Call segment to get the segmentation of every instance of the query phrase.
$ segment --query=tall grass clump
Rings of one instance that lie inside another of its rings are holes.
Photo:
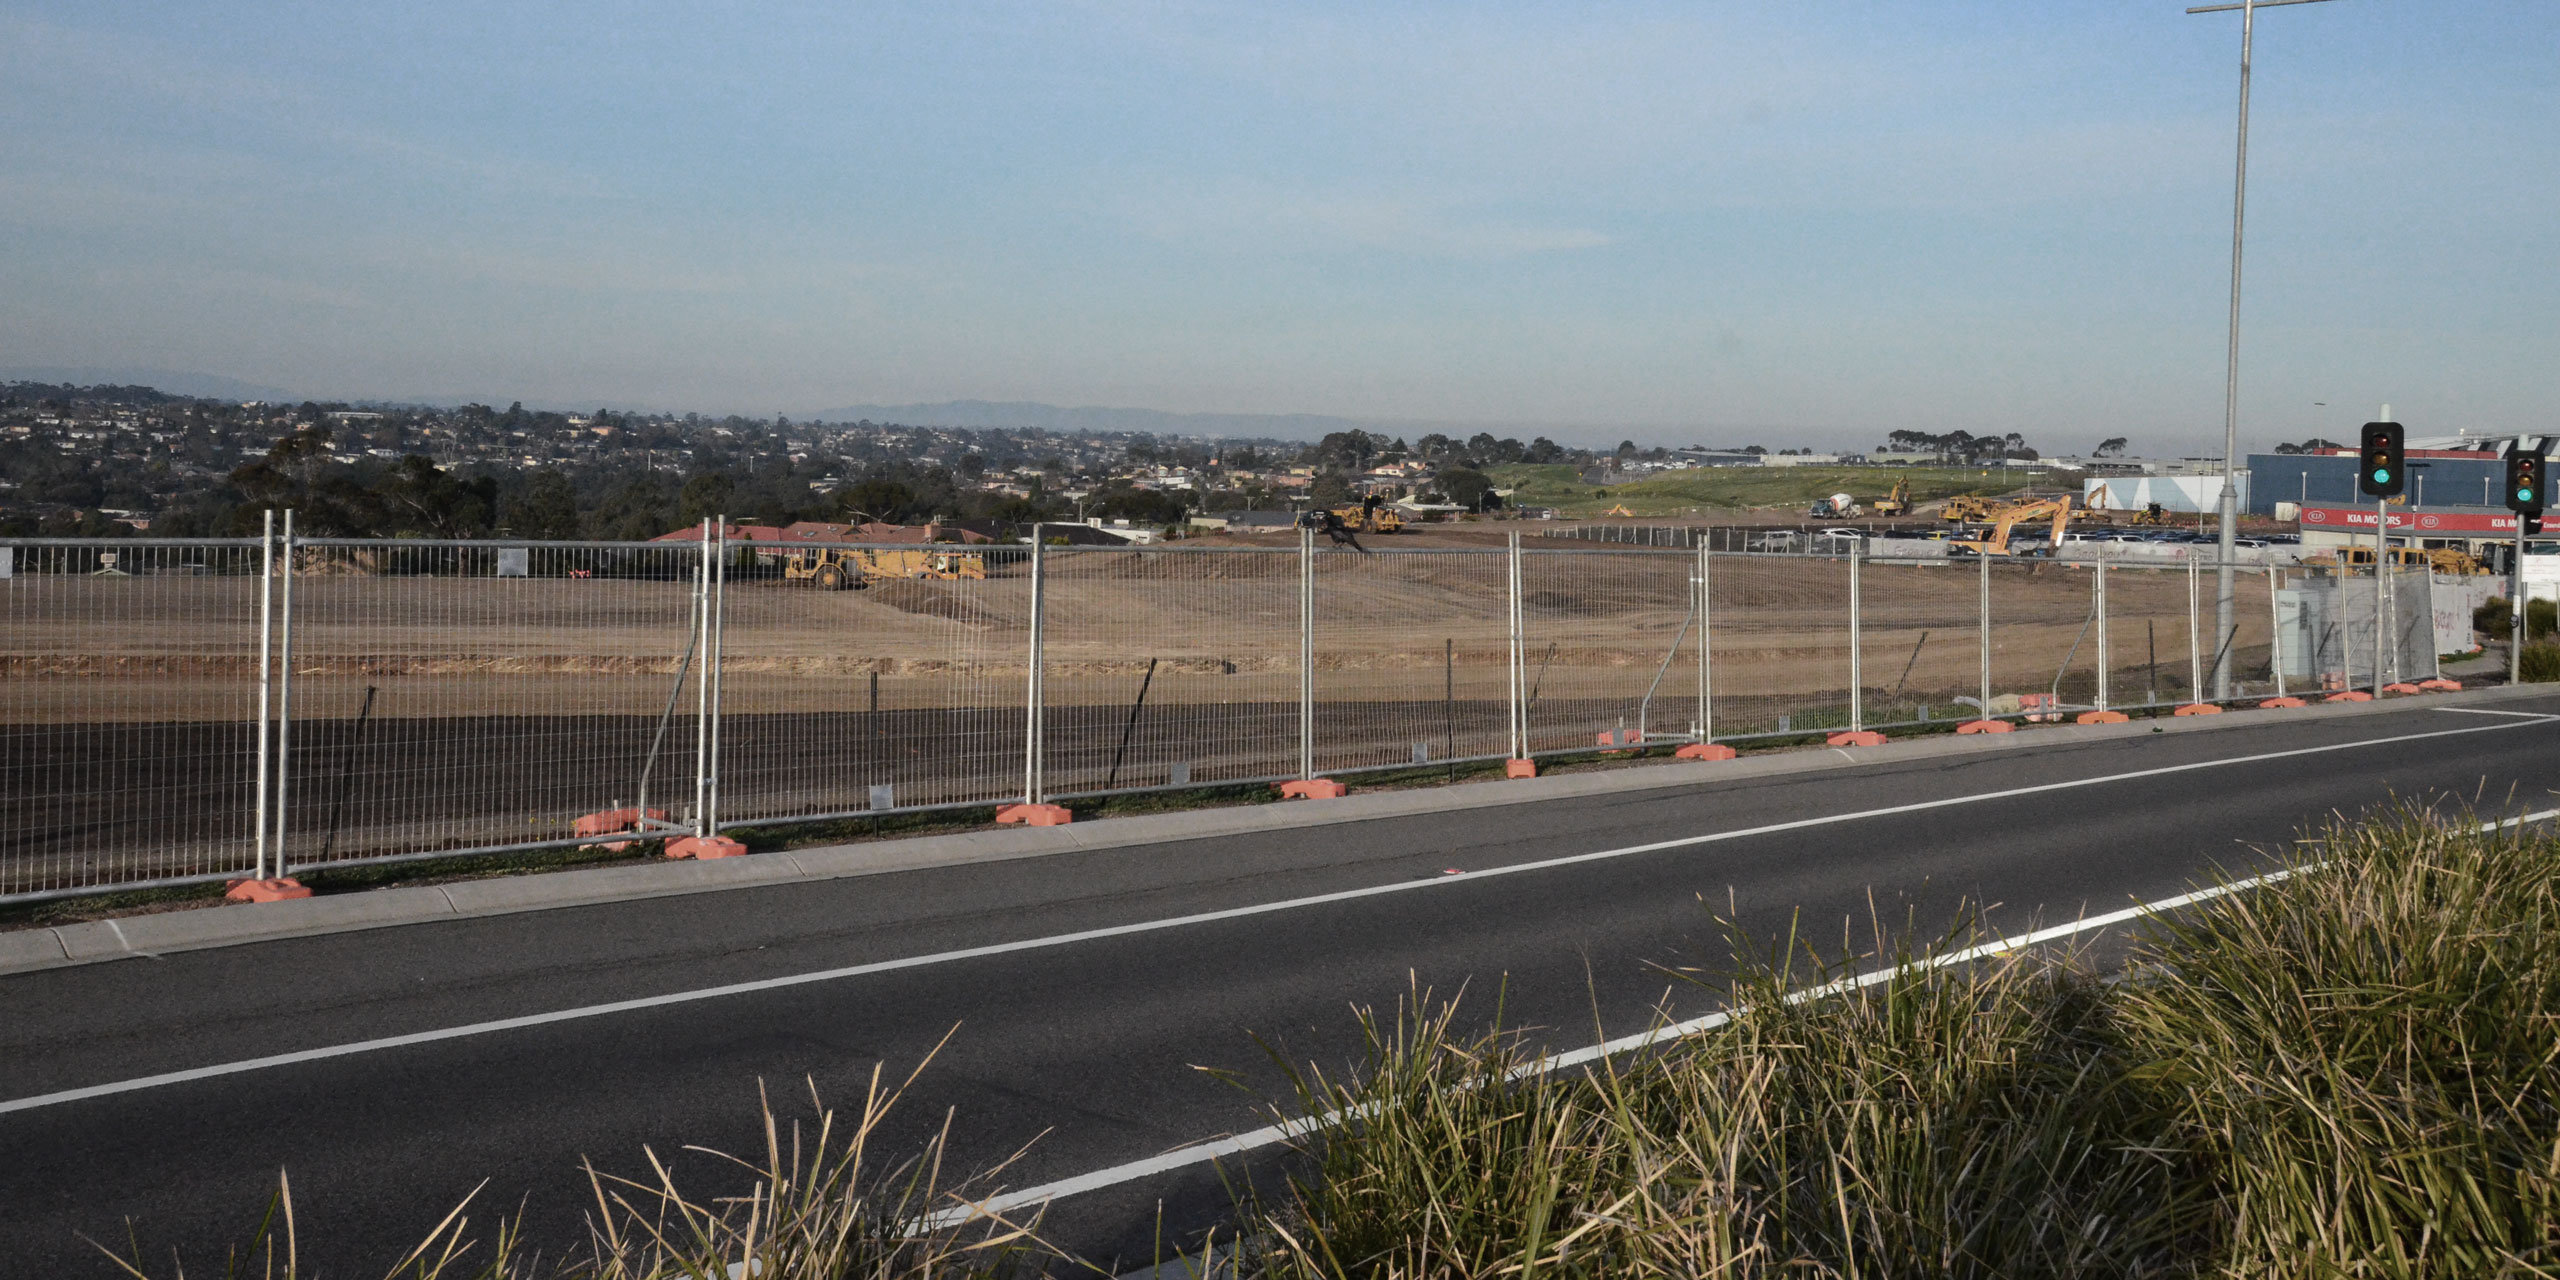
[[[1723,1026],[1586,1068],[1548,1069],[1518,1035],[1466,1032],[1454,1006],[1418,998],[1391,1018],[1365,1017],[1366,1059],[1348,1074],[1299,1073],[1294,1104],[1307,1120],[1302,1174],[1251,1211],[1243,1274],[1265,1279],[1532,1280],[1536,1277],[2411,1277],[2560,1276],[2560,844],[2544,831],[2482,830],[2470,815],[2407,809],[2317,832],[2268,883],[2240,885],[2144,927],[2121,980],[2102,982],[2072,956],[1900,957],[1865,986],[1747,955]]]
[[[2526,643],[2518,656],[2522,681],[2529,683],[2560,681],[2560,643],[2535,641]]]
[[[2123,1087],[2111,1014],[2101,988],[2075,966],[2007,959],[1798,1002],[1786,968],[1762,964],[1745,973],[1733,995],[1740,1011],[1727,1026],[1597,1070],[1546,1070],[1516,1036],[1458,1034],[1454,1006],[1418,1002],[1391,1020],[1367,1019],[1368,1065],[1347,1080],[1300,1075],[1298,1106],[1337,1119],[1308,1146],[1313,1172],[1292,1182],[1285,1203],[1263,1207],[1262,1249],[1249,1265],[1261,1277],[2039,1276],[2134,1276],[2161,1273],[2192,1227],[2179,1153],[2156,1149],[2152,1111]]]
[[[849,1115],[818,1105],[812,1121],[786,1124],[766,1105],[762,1155],[749,1159],[692,1147],[732,1166],[740,1184],[731,1194],[709,1198],[686,1191],[653,1151],[644,1176],[628,1177],[585,1168],[593,1203],[585,1246],[546,1259],[503,1218],[486,1235],[475,1232],[468,1200],[453,1209],[411,1252],[379,1273],[389,1280],[1022,1280],[1062,1274],[1063,1255],[1038,1239],[1030,1226],[975,1212],[970,1203],[992,1189],[997,1171],[945,1181],[946,1131],[901,1156],[883,1157],[881,1131],[905,1085],[886,1089],[876,1068],[860,1111]],[[245,1248],[234,1249],[221,1274],[243,1280],[303,1280],[313,1274],[301,1254],[289,1180],[281,1180],[264,1219]],[[167,1273],[155,1273],[138,1244],[106,1256],[130,1280],[188,1274],[174,1258]]]
[[[2181,1140],[2207,1157],[2227,1238],[2227,1264],[2235,1273],[2316,1276],[2479,1276],[2560,1274],[2560,847],[2547,832],[2479,831],[2477,822],[2406,810],[2363,823],[2338,823],[2306,851],[2290,877],[2153,924],[2142,948],[2157,977],[2125,987],[2122,1016],[2144,1056],[2139,1072],[2163,1091]]]

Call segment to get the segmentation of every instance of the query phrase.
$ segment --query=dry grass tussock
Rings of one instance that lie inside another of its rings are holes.
[[[821,1105],[809,1125],[784,1124],[765,1108],[765,1151],[753,1160],[712,1152],[749,1176],[744,1194],[705,1200],[688,1195],[653,1151],[645,1177],[622,1177],[586,1167],[594,1202],[586,1245],[562,1257],[546,1259],[505,1219],[480,1232],[465,1199],[404,1257],[381,1272],[386,1280],[990,1280],[1093,1273],[1068,1261],[1037,1235],[1037,1222],[978,1212],[972,1206],[991,1192],[1004,1167],[945,1182],[945,1132],[903,1157],[880,1152],[882,1127],[916,1074],[889,1088],[877,1067],[858,1113],[844,1114]],[[263,1221],[246,1246],[234,1250],[219,1272],[227,1280],[304,1280],[290,1182],[282,1179]],[[106,1254],[130,1280],[180,1280],[191,1273],[179,1258],[162,1272],[132,1245]]]
[[[1662,1050],[1583,1071],[1547,1072],[1516,1036],[1463,1033],[1452,1006],[1420,999],[1391,1017],[1370,1019],[1367,1063],[1348,1079],[1298,1076],[1299,1109],[1322,1120],[1303,1145],[1309,1171],[1273,1202],[1256,1205],[1240,1274],[1264,1278],[2060,1276],[2444,1277],[2560,1275],[2560,840],[2541,833],[2479,832],[2469,815],[2402,810],[2363,824],[2340,823],[2300,847],[2290,877],[2146,926],[2131,980],[2106,984],[2071,957],[2027,956],[1928,971],[1824,1000],[1786,998],[1836,974],[1804,952],[1745,958],[1732,1022]]]

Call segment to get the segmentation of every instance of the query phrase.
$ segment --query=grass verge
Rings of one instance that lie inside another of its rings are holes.
[[[2560,843],[2544,833],[2480,832],[2467,817],[2402,811],[2365,824],[2340,824],[2298,847],[2287,878],[2145,927],[2129,981],[2105,983],[2070,956],[2029,955],[1927,972],[1817,1001],[1786,997],[1838,973],[1803,949],[1742,959],[1732,1022],[1664,1049],[1587,1071],[1547,1072],[1518,1035],[1462,1032],[1454,1007],[1421,999],[1391,1018],[1369,1018],[1367,1062],[1349,1077],[1297,1076],[1299,1113],[1322,1118],[1302,1146],[1310,1170],[1274,1202],[1253,1206],[1241,1274],[1255,1277],[2052,1276],[2547,1276],[2560,1271]]]

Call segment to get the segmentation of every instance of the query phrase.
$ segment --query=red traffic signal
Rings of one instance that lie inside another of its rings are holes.
[[[2372,422],[2363,425],[2359,455],[2359,490],[2367,496],[2388,497],[2402,494],[2406,485],[2403,426],[2395,422]]]

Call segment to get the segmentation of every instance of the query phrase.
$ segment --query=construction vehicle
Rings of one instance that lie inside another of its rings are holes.
[[[2111,525],[2115,523],[2113,516],[2118,509],[2108,483],[2101,482],[2089,491],[2084,500],[2084,514],[2102,520]],[[2149,502],[2140,510],[2132,513],[2128,525],[2135,527],[2165,527],[2171,523],[2164,507],[2159,502]]]
[[[2458,548],[2425,548],[2394,546],[2391,550],[2391,562],[2398,569],[2425,569],[2433,573],[2451,576],[2477,576],[2492,573],[2489,568],[2468,552]],[[2336,554],[2311,557],[2304,561],[2308,565],[2370,569],[2374,560],[2374,549],[2368,545],[2349,545],[2338,549]]]
[[[1997,505],[1989,499],[1978,495],[1966,494],[1947,499],[1942,506],[1940,513],[1942,520],[1951,523],[1972,523],[1990,518]]]
[[[953,580],[984,580],[987,576],[984,559],[980,554],[931,549],[811,548],[794,549],[783,558],[783,578],[794,581],[812,581],[820,590],[859,589],[877,581],[908,579]]]
[[[1808,517],[1815,519],[1844,519],[1857,518],[1865,515],[1864,510],[1848,493],[1836,493],[1828,497],[1817,499],[1808,510]]]
[[[1993,527],[1987,535],[1975,538],[1949,540],[1949,556],[1954,557],[1977,556],[2051,556],[2063,543],[2073,507],[2071,499],[2067,497],[2030,501],[2009,506],[1992,513]],[[2010,537],[2017,526],[2031,522],[2044,522],[2048,517],[2050,521],[2050,539],[2040,546],[2026,540],[2014,548]]]
[[[1403,531],[1404,521],[1401,514],[1373,494],[1358,505],[1332,508],[1332,512],[1348,528],[1355,532],[1385,534],[1395,534]]]
[[[1899,479],[1886,496],[1877,499],[1873,509],[1878,517],[1901,517],[1910,512],[1908,479]]]

